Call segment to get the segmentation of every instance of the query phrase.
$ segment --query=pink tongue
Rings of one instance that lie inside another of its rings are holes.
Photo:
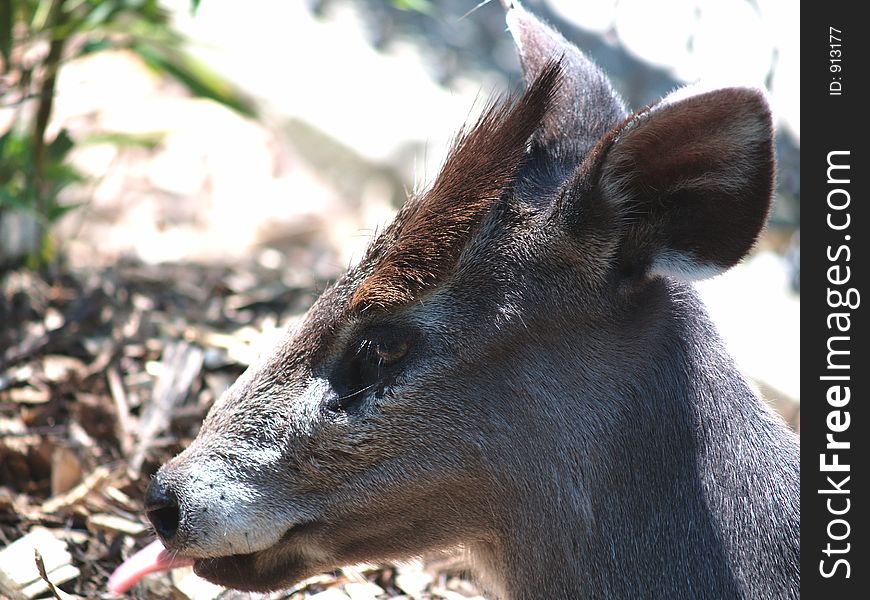
[[[159,540],[155,540],[122,563],[110,576],[107,587],[110,592],[116,594],[122,594],[132,587],[143,577],[149,573],[193,565],[195,559],[177,555],[166,549]]]

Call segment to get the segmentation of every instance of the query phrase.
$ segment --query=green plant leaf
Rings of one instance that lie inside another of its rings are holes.
[[[417,12],[429,15],[433,13],[433,6],[431,0],[391,0],[394,7],[400,10]]]
[[[5,155],[7,142],[12,135],[12,130],[9,130],[3,134],[0,138],[0,159],[3,159]],[[0,160],[0,166],[2,166],[2,160]]]
[[[55,203],[48,207],[45,217],[49,223],[54,223],[66,214],[78,208],[84,204],[82,203],[59,204]]]
[[[147,65],[156,71],[169,75],[187,88],[193,95],[210,99],[249,117],[256,117],[256,111],[253,102],[239,92],[226,80],[192,57],[179,50],[170,53],[165,50],[146,43],[136,42],[130,48],[141,57]]]
[[[123,9],[117,2],[104,0],[103,2],[92,3],[92,8],[83,21],[86,26],[96,26],[110,22],[116,16],[119,11]]]
[[[46,148],[46,158],[51,161],[59,162],[63,160],[69,151],[74,147],[75,143],[68,133],[66,129],[61,129],[55,138]]]
[[[0,138],[0,185],[5,185],[17,178],[21,179],[23,174],[31,169],[31,150],[29,142],[26,137],[17,132],[10,130]]]
[[[41,266],[49,264],[56,258],[56,249],[55,244],[51,236],[47,234],[42,237],[42,241],[38,256],[30,255],[27,261],[28,267],[35,270]]]
[[[3,187],[0,187],[0,208],[8,208],[19,211],[24,211],[28,212],[33,210],[34,199],[26,196],[12,193]]]
[[[92,134],[78,141],[79,146],[102,144],[106,143],[121,147],[153,149],[159,146],[165,137],[165,133],[161,132],[134,133],[114,132],[105,132],[107,133]]]
[[[86,177],[71,165],[64,163],[51,161],[44,164],[43,179],[43,184],[50,188],[48,194],[50,196],[55,196],[66,186],[73,183],[81,183],[88,180]]]
[[[257,116],[253,102],[230,83],[184,51],[187,41],[183,34],[172,27],[171,13],[164,0],[0,0],[0,71],[4,76],[13,70],[11,98],[25,97],[46,80],[43,72],[53,73],[75,57],[111,49],[128,49],[139,55],[146,65],[161,75],[175,79],[196,96],[210,99],[247,116]],[[108,133],[75,140],[63,129],[51,141],[47,140],[40,124],[49,120],[43,110],[36,121],[27,118],[0,135],[0,210],[10,210],[28,214],[39,224],[41,239],[40,250],[31,254],[29,263],[34,267],[46,264],[55,258],[56,250],[50,237],[50,227],[61,217],[80,206],[59,202],[67,187],[87,179],[69,161],[70,151],[84,144],[108,143],[117,146],[153,148],[162,141],[163,133],[134,134]],[[50,57],[37,54],[25,64],[10,65],[11,58],[35,45],[48,46]],[[191,0],[191,12],[195,13],[200,5],[200,0]],[[71,39],[77,40],[63,53],[64,43]],[[0,98],[7,99],[7,89],[0,90]],[[34,135],[43,137],[34,145]],[[40,164],[34,165],[38,152]]]
[[[88,40],[82,45],[78,51],[78,55],[82,56],[107,50],[112,49],[117,46],[107,39],[100,39],[98,40]]]

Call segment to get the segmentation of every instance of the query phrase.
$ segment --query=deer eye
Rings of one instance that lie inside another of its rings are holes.
[[[333,384],[336,395],[328,404],[328,409],[335,410],[350,409],[371,394],[381,396],[394,379],[400,365],[411,349],[411,338],[406,332],[393,331],[375,332],[365,336],[348,351],[333,375]]]
[[[407,354],[411,344],[407,339],[399,337],[372,337],[362,341],[353,360],[353,367],[351,371],[351,386],[361,390],[371,389],[377,387],[381,394],[384,387],[389,381],[392,370]]]
[[[377,360],[380,365],[387,367],[395,364],[405,357],[410,347],[410,342],[406,339],[398,339],[400,340],[380,341],[373,343],[372,352],[373,357]]]

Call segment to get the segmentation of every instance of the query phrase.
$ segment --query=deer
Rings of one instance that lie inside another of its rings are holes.
[[[759,399],[725,348],[691,282],[724,272],[748,255],[767,221],[775,178],[772,117],[764,93],[753,88],[683,89],[642,110],[630,113],[600,69],[579,49],[514,0],[506,2],[506,19],[523,67],[525,90],[489,103],[474,124],[462,128],[430,187],[415,193],[372,241],[362,259],[319,296],[300,324],[254,364],[213,404],[192,444],[158,470],[147,488],[143,507],[159,539],[118,568],[109,588],[121,593],[148,572],[190,565],[199,576],[232,589],[277,590],[341,565],[402,560],[448,549],[463,551],[488,597],[505,600],[622,598],[779,600],[799,597],[799,438]]]

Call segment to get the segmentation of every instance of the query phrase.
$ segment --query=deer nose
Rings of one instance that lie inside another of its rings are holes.
[[[151,522],[160,538],[165,541],[170,541],[176,534],[180,519],[180,511],[176,495],[172,489],[159,476],[152,480],[147,489],[144,501],[144,507],[148,518]]]

